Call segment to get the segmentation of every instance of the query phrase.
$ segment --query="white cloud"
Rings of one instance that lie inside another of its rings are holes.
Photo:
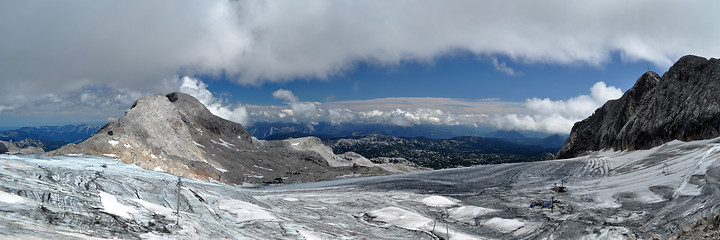
[[[319,114],[318,109],[315,103],[309,102],[301,102],[290,90],[280,89],[272,93],[273,97],[278,99],[282,99],[287,104],[291,107],[292,113],[289,115],[299,115],[303,116],[307,118],[311,118],[316,116]]]
[[[526,114],[521,114],[515,113],[503,115],[494,115],[493,124],[497,127],[503,129],[525,130],[566,134],[570,132],[574,123],[588,117],[608,100],[620,98],[623,93],[620,89],[612,86],[608,86],[603,82],[598,82],[590,88],[591,95],[582,95],[566,100],[552,100],[548,98],[541,99],[537,98],[528,99],[525,103]]]
[[[251,124],[248,118],[249,115],[246,108],[242,105],[232,106],[224,104],[222,100],[215,98],[211,92],[207,89],[207,85],[199,80],[186,76],[181,79],[182,83],[180,91],[188,94],[194,97],[207,107],[210,112],[225,119],[245,125]]]
[[[12,106],[0,105],[0,113],[2,113],[4,111],[8,110],[12,110],[16,108],[17,107]]]
[[[493,58],[492,62],[495,69],[496,70],[500,72],[502,72],[511,76],[514,76],[522,74],[520,73],[516,73],[515,70],[510,67],[509,68],[505,62],[500,62],[496,59],[498,58]]]
[[[469,101],[441,98],[393,98],[335,102],[317,103],[303,102],[288,90],[281,89],[273,93],[274,97],[285,100],[288,106],[248,106],[248,110],[254,121],[329,122],[333,124],[353,123],[368,124],[382,124],[402,126],[410,126],[422,124],[441,125],[469,125],[488,124],[489,117],[486,113],[498,112],[502,110],[513,109],[514,104],[499,102]],[[312,110],[300,111],[298,105],[312,105]]]
[[[60,106],[76,115],[81,107],[70,103],[87,104],[75,99],[93,89],[121,89],[141,93],[168,92],[178,87],[167,80],[179,74],[222,74],[242,84],[259,85],[269,81],[276,82],[344,75],[360,62],[392,67],[405,62],[429,62],[456,52],[467,52],[486,59],[502,56],[513,62],[585,65],[603,65],[616,52],[626,61],[647,60],[664,69],[683,54],[696,54],[711,57],[720,56],[720,46],[715,40],[720,38],[715,21],[719,1],[701,1],[690,4],[680,1],[621,1],[617,0],[559,1],[479,1],[467,0],[447,1],[417,0],[379,1],[334,1],[330,0],[292,1],[229,1],[225,0],[105,1],[0,1],[0,73],[0,102],[17,104],[19,111],[39,111]],[[37,96],[53,94],[63,103],[50,100],[38,105]],[[503,62],[495,61],[499,71],[520,74]],[[111,106],[100,111],[117,112],[116,107],[125,104],[102,102],[95,105]],[[106,98],[102,91],[95,92],[96,97]],[[353,86],[358,92],[361,82]],[[296,107],[313,107],[307,104]]]

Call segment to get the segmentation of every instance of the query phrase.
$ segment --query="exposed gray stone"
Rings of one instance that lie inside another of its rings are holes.
[[[2,154],[8,152],[8,148],[6,146],[4,141],[0,141],[0,154]]]
[[[689,141],[714,138],[720,135],[720,85],[720,60],[689,55],[681,58],[661,77],[654,72],[647,72],[641,76],[633,87],[617,100],[611,100],[596,110],[592,116],[575,124],[569,137],[558,154],[558,158],[571,158],[587,152],[605,149],[625,150],[648,149],[673,140]]]
[[[41,154],[46,152],[40,147],[33,145],[33,140],[26,139],[20,142],[12,142],[0,141],[0,154],[4,153],[11,154]]]
[[[303,140],[303,148],[296,148],[301,142],[293,141],[259,141],[251,137],[241,124],[229,121],[213,115],[205,106],[192,96],[182,93],[171,93],[166,95],[158,94],[139,98],[122,118],[107,125],[87,140],[78,144],[69,144],[51,153],[55,155],[79,154],[102,155],[119,158],[123,161],[148,169],[168,172],[175,175],[234,184],[269,182],[279,178],[286,182],[314,181],[330,179],[349,174],[373,175],[390,173],[379,166],[336,166],[331,164],[337,157],[330,151],[320,151],[326,148],[319,140]]]

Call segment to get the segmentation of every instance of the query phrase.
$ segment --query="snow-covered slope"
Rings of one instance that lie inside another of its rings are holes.
[[[532,163],[503,164],[385,176],[358,178],[247,189],[183,178],[178,197],[178,178],[162,172],[146,170],[111,158],[91,156],[50,157],[42,155],[0,155],[0,220],[0,238],[59,238],[228,239],[438,239],[544,239],[632,239],[671,238],[687,231],[701,231],[696,236],[717,236],[716,228],[694,228],[697,221],[720,207],[718,180],[720,176],[720,139],[691,142],[671,142],[649,150],[624,152],[596,152],[580,158]],[[531,201],[548,200],[557,200],[553,209],[529,208]],[[550,190],[554,183],[563,184],[569,191],[561,194]],[[175,225],[175,207],[180,206],[179,226]]]

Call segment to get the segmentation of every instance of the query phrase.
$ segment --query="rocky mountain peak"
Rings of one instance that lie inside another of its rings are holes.
[[[311,138],[288,141],[260,141],[253,139],[242,125],[213,115],[205,106],[192,96],[177,92],[165,95],[157,94],[139,98],[121,119],[108,124],[88,139],[78,144],[69,144],[51,153],[55,155],[78,154],[101,155],[118,158],[127,163],[133,163],[143,168],[203,180],[209,180],[235,184],[275,181],[282,179],[293,182],[323,180],[354,173],[372,175],[389,173],[380,167],[371,165],[355,167],[351,164],[334,164],[340,158],[327,149],[319,140],[315,141]],[[302,142],[307,147],[297,148]]]
[[[648,149],[676,139],[686,141],[712,138],[720,136],[720,94],[720,60],[689,55],[681,58],[661,77],[656,72],[645,72],[621,98],[609,101],[595,111],[593,115],[575,124],[568,139],[558,154],[558,158],[568,158],[577,156],[585,152],[606,149],[625,150]]]

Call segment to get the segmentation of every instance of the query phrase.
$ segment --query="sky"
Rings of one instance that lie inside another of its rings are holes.
[[[0,128],[12,127],[104,122],[121,117],[137,98],[151,94],[181,91],[195,96],[217,115],[246,125],[266,121],[353,123],[378,123],[402,126],[421,124],[450,125],[485,125],[505,129],[568,134],[574,122],[587,117],[607,100],[618,98],[647,70],[662,74],[681,56],[692,54],[710,58],[720,56],[720,28],[714,16],[720,5],[718,1],[432,1],[428,0],[398,1],[242,1],[213,0],[203,1],[28,1],[0,1]]]

